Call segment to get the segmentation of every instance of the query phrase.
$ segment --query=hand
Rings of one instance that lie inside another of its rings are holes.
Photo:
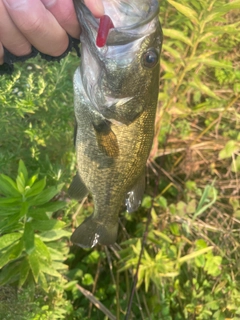
[[[72,0],[0,0],[0,65],[3,61],[4,51],[3,47],[7,48],[11,53],[17,56],[28,55],[31,51],[31,45],[41,52],[53,56],[59,56],[68,48],[68,38],[67,33],[74,38],[79,38],[80,32],[80,27],[77,19]],[[85,4],[97,18],[104,14],[102,0],[85,0]]]

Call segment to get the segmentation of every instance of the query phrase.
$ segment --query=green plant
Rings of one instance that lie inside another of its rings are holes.
[[[62,245],[58,246],[57,240],[63,237],[67,237],[71,234],[64,230],[65,223],[59,220],[51,219],[52,213],[63,208],[66,202],[60,201],[49,201],[61,190],[62,185],[54,187],[46,188],[46,178],[38,180],[38,173],[28,178],[28,173],[24,163],[20,160],[16,181],[3,174],[0,175],[0,214],[1,218],[0,227],[0,232],[1,236],[0,241],[0,268],[2,268],[0,275],[0,285],[17,282],[19,287],[23,286],[26,281],[31,282],[40,283],[43,289],[48,290],[46,275],[57,277],[62,277],[58,270],[66,269],[66,265],[62,263],[66,256],[67,250],[65,248],[65,256]]]
[[[63,182],[68,181],[75,164],[75,158],[73,142],[74,114],[73,108],[71,104],[73,94],[72,81],[73,73],[77,66],[78,61],[74,55],[70,55],[59,63],[46,63],[38,57],[21,64],[16,64],[15,68],[16,70],[12,76],[0,76],[0,118],[1,120],[0,131],[1,140],[0,145],[1,150],[0,155],[0,172],[13,176],[15,175],[18,161],[22,159],[26,165],[30,174],[34,174],[38,169],[41,176],[47,176],[49,184],[57,184]]]

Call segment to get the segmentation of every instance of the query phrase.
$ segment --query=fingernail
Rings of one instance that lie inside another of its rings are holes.
[[[28,2],[28,0],[3,0],[6,6],[10,8],[11,9],[17,10],[21,10],[25,9]]]
[[[103,14],[104,16],[104,9],[103,4],[101,0],[85,0],[84,2],[87,7],[88,7],[95,17],[100,18]]]
[[[98,14],[98,15],[102,16],[104,13],[104,7],[102,1],[98,0],[95,0],[95,8]]]
[[[52,7],[54,4],[55,6],[56,0],[41,0],[41,1],[44,5],[46,8]]]

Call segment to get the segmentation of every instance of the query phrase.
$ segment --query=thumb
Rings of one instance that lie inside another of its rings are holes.
[[[104,15],[104,9],[103,5],[102,0],[85,0],[85,2],[86,6],[87,6],[94,16],[98,18]]]

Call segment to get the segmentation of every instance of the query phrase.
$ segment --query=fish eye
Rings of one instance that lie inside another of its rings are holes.
[[[142,63],[143,67],[150,69],[154,67],[155,67],[158,62],[159,58],[159,55],[156,49],[154,48],[150,48],[145,52],[144,52],[141,59],[142,59]]]

